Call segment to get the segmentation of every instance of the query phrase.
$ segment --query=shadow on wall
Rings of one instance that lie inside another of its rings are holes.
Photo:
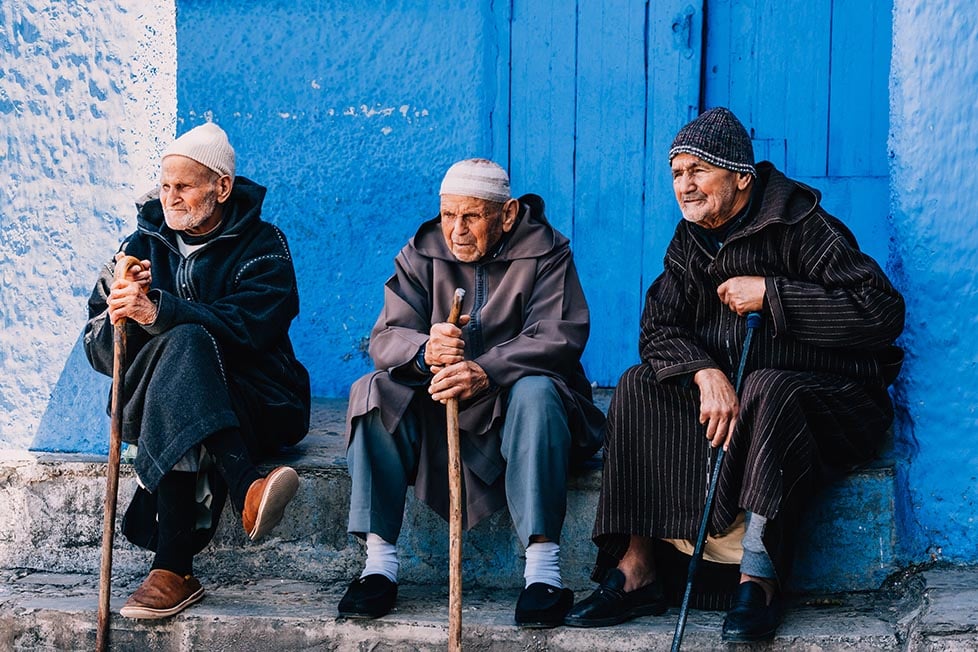
[[[40,421],[35,438],[30,447],[32,451],[93,453],[104,455],[108,453],[109,421],[106,408],[111,384],[111,379],[94,371],[89,364],[83,348],[83,335],[79,335],[47,403],[47,408]]]

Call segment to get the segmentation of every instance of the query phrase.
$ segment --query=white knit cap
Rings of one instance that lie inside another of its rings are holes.
[[[186,132],[172,143],[164,152],[162,158],[173,155],[180,155],[191,159],[201,164],[222,176],[229,176],[233,179],[235,175],[235,152],[229,142],[227,134],[216,124],[208,122],[200,125]]]
[[[498,164],[490,160],[477,158],[460,161],[451,166],[446,173],[442,182],[439,195],[455,195],[478,198],[493,202],[504,203],[511,198],[509,177],[506,171]]]

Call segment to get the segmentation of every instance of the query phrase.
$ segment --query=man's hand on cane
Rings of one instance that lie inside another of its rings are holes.
[[[130,319],[140,324],[149,324],[155,321],[159,308],[146,296],[152,282],[152,274],[149,260],[143,260],[136,264],[130,265],[124,279],[116,279],[111,286],[107,302],[109,317],[112,323],[116,323],[120,319],[125,318]],[[126,255],[120,252],[116,256],[117,263]]]
[[[722,302],[739,315],[743,316],[751,312],[760,312],[763,307],[763,303],[766,292],[765,278],[761,276],[739,276],[730,278],[720,285],[717,290],[718,296]]]
[[[463,361],[443,368],[433,378],[429,386],[429,392],[433,400],[439,401],[444,404],[450,398],[464,400],[477,395],[489,387],[489,380],[487,375],[480,365],[472,361]]]
[[[428,389],[432,399],[443,404],[450,398],[465,400],[480,393],[489,386],[489,379],[484,370],[476,362],[464,360],[464,343],[461,328],[470,321],[470,315],[461,315],[457,326],[447,322],[436,323],[430,329],[429,340],[425,348],[425,361],[434,375]]]
[[[429,367],[432,373],[437,375],[444,367],[464,360],[464,342],[461,329],[470,321],[470,315],[460,315],[458,325],[447,322],[442,322],[432,325],[429,334],[429,339],[425,347],[425,362]]]
[[[706,435],[714,448],[721,445],[726,449],[737,422],[739,411],[739,401],[733,386],[723,372],[715,368],[697,370],[692,379],[699,389],[700,397],[700,409],[699,422],[707,426]]]

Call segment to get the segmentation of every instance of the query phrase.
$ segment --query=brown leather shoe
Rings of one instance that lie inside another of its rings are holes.
[[[291,467],[281,466],[276,468],[264,478],[259,479],[252,483],[248,490],[242,515],[242,523],[245,531],[252,540],[256,540],[271,531],[280,521],[287,505],[296,494],[299,481],[297,473]]]
[[[198,580],[190,575],[182,576],[164,569],[154,569],[135,592],[130,597],[120,611],[121,616],[136,619],[160,619],[172,616],[203,598],[204,591]]]

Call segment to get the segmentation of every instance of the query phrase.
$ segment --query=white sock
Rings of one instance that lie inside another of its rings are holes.
[[[396,545],[388,542],[375,533],[368,533],[366,539],[367,556],[364,569],[360,578],[373,574],[381,574],[396,584],[399,566]]]
[[[559,564],[559,557],[560,545],[554,542],[531,543],[525,551],[526,561],[524,575],[526,587],[534,583],[541,582],[557,588],[563,588]]]

